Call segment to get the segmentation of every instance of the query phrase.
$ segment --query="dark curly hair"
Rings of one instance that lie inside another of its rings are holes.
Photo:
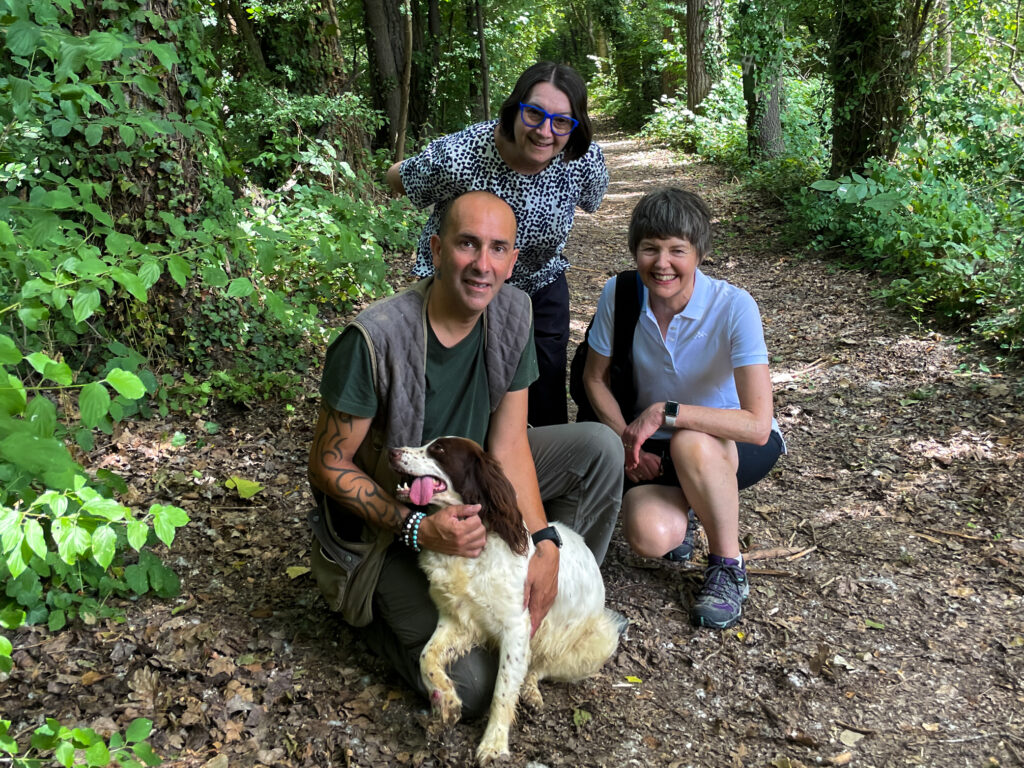
[[[569,136],[564,152],[565,159],[571,161],[584,156],[589,149],[592,139],[592,128],[587,109],[587,92],[585,83],[578,73],[570,66],[547,61],[542,61],[529,67],[518,79],[511,94],[502,104],[499,114],[499,129],[504,138],[514,141],[514,125],[519,116],[520,102],[526,102],[531,89],[539,83],[548,82],[567,95],[570,103],[573,117],[578,121],[578,125]]]

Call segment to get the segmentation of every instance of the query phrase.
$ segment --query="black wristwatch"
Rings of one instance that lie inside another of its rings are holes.
[[[665,407],[664,422],[666,426],[675,427],[679,404],[673,401],[667,401]]]
[[[554,526],[548,526],[547,528],[541,529],[531,535],[532,541],[536,547],[541,541],[548,540],[552,541],[558,548],[562,548],[562,540],[557,530]]]

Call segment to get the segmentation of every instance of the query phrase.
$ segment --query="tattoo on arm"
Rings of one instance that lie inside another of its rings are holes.
[[[315,435],[313,449],[321,467],[321,476],[328,485],[323,490],[360,517],[375,526],[396,531],[400,529],[403,519],[401,508],[365,473],[353,464],[353,460],[359,445],[354,441],[352,416],[325,407],[324,428]]]

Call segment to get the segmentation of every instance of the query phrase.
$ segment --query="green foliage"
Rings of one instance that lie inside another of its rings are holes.
[[[730,68],[728,77],[715,83],[702,104],[702,115],[695,114],[687,108],[685,98],[663,96],[653,115],[642,130],[642,135],[657,139],[677,148],[690,150],[710,160],[722,162],[734,167],[741,167],[746,164],[746,139],[745,112],[739,66]]]
[[[231,147],[232,155],[243,164],[251,181],[262,186],[278,187],[299,171],[308,184],[309,176],[323,178],[325,186],[333,189],[342,184],[338,173],[353,179],[351,163],[364,155],[359,138],[375,131],[383,125],[383,115],[367,107],[356,93],[347,92],[337,96],[315,95],[293,95],[283,88],[261,82],[250,76],[235,82],[228,78],[222,85],[228,114],[225,139]],[[338,147],[344,152],[351,147],[344,156],[339,156]]]
[[[954,327],[965,328],[1008,349],[1019,349],[1024,341],[1024,320],[1019,309],[1024,305],[1024,195],[1019,187],[1005,196],[993,197],[988,189],[972,187],[958,178],[938,171],[945,159],[921,140],[903,148],[906,166],[874,160],[869,163],[867,176],[856,175],[816,182],[795,207],[799,225],[816,233],[815,246],[821,248],[842,247],[860,263],[896,277],[881,294],[908,307],[917,316],[927,313]]]
[[[10,720],[0,720],[0,751],[11,756],[6,760],[14,768],[39,768],[56,763],[67,768],[80,765],[95,768],[111,765],[123,768],[140,768],[159,765],[163,762],[153,751],[147,740],[152,730],[153,721],[138,717],[130,723],[124,734],[114,733],[107,742],[91,728],[70,728],[51,718],[47,718],[45,724],[36,728],[32,734],[28,747],[22,750],[9,732],[11,724]]]
[[[115,493],[127,490],[122,480],[107,471],[90,478],[64,446],[71,431],[81,443],[91,429],[109,423],[116,396],[132,402],[146,395],[146,387],[136,374],[113,367],[102,380],[76,386],[70,367],[37,352],[24,357],[13,340],[0,334],[0,375],[6,383],[0,391],[0,584],[6,585],[0,600],[0,624],[10,629],[25,623],[46,623],[54,631],[76,616],[89,622],[117,613],[104,604],[109,595],[142,595],[152,590],[162,597],[177,594],[177,577],[143,548],[152,540],[171,546],[177,529],[189,522],[186,513],[177,507],[154,504],[145,515],[138,515],[112,498]],[[77,390],[79,423],[72,425],[70,393]],[[139,553],[138,563],[125,568],[123,556],[129,549]],[[62,415],[51,396],[61,403]]]

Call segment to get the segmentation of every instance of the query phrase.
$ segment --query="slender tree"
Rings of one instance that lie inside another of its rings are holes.
[[[742,51],[742,81],[744,97],[747,108],[747,148],[752,157],[777,157],[785,151],[781,120],[781,107],[783,48],[783,31],[782,8],[776,3],[765,5],[743,2],[739,5],[739,26]]]

